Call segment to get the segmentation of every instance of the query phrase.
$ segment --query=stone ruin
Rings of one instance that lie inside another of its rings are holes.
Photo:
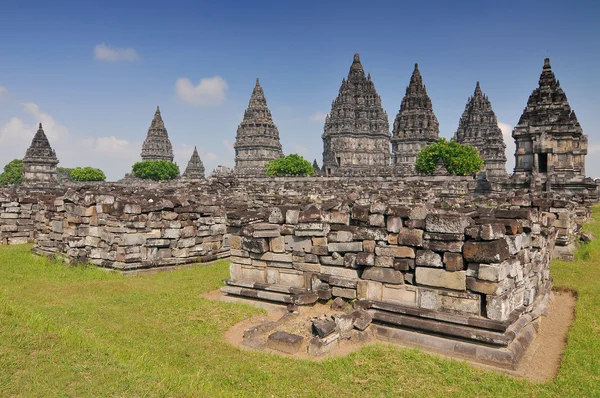
[[[257,77],[256,83],[243,119],[238,128],[234,146],[235,150],[235,173],[243,175],[264,175],[266,162],[283,156],[282,148],[279,139],[279,133],[277,128],[273,121],[272,116],[267,104],[264,92]]]
[[[182,180],[187,180],[187,181],[204,179],[205,175],[205,169],[202,161],[200,158],[196,147],[194,147],[194,150],[186,168],[182,176]]]
[[[428,95],[417,64],[416,64],[398,113],[395,119],[392,134],[392,165],[398,167],[404,166],[404,168],[414,172],[414,165],[416,161],[418,153],[426,146],[438,140],[439,132],[439,123],[433,111],[431,99]]]
[[[143,144],[141,155],[143,161],[151,160],[164,160],[172,162],[174,157],[171,143],[161,115],[160,109],[157,105],[156,111],[148,131],[147,136]]]
[[[42,123],[39,123],[39,127],[23,159],[23,184],[28,185],[56,185],[58,181],[57,178],[57,165],[59,162],[55,152],[51,147],[49,142],[42,127]]]
[[[376,90],[370,75],[366,76],[358,54],[355,54],[347,79],[343,79],[338,96],[333,102],[330,114],[326,118],[323,136],[323,174],[328,175],[337,175],[339,169],[354,170],[361,171],[389,165],[390,150],[389,146],[390,138],[387,114],[382,108],[381,99]]]

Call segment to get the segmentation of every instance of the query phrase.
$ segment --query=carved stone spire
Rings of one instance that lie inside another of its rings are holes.
[[[321,170],[318,164],[316,159],[314,159],[313,163],[312,167],[313,165],[313,169],[315,173],[315,174],[319,174]]]
[[[414,70],[401,103],[400,109],[395,119],[391,138],[392,146],[393,158],[392,162],[394,166],[405,166],[412,170],[418,154],[422,148],[436,141],[439,135],[439,123],[433,111],[431,99],[428,95],[417,64],[415,64]]]
[[[235,157],[235,170],[237,173],[250,174],[263,174],[265,165],[269,161],[283,156],[282,147],[280,143],[279,134],[277,127],[274,123],[262,88],[257,77],[256,83],[242,121],[238,127],[234,146],[236,154]]]
[[[340,169],[358,170],[376,167],[389,166],[389,141],[390,137],[388,120],[386,112],[382,109],[381,100],[370,77],[366,78],[359,54],[355,54],[347,79],[343,79],[338,95],[332,104],[331,112],[326,118],[323,136],[323,163],[322,170],[326,175],[336,174],[335,170]]]
[[[516,142],[515,161],[515,173],[539,173],[550,176],[554,179],[566,179],[585,176],[585,157],[587,153],[588,139],[584,134],[575,114],[569,104],[565,94],[551,69],[550,60],[546,57],[539,81],[539,86],[531,94],[519,122],[513,130],[512,135]]]
[[[196,147],[194,147],[194,151],[182,176],[182,179],[189,180],[203,179],[205,175],[205,169],[202,161],[200,158]]]
[[[159,107],[157,107],[154,117],[148,130],[147,136],[143,144],[142,149],[141,156],[143,160],[166,160],[172,162],[174,157],[173,154],[172,145],[169,139],[168,134],[163,121]]]
[[[23,159],[23,184],[28,185],[34,185],[39,184],[43,185],[50,184],[57,184],[57,179],[56,166],[59,162],[54,151],[51,147],[48,139],[44,131],[41,123],[39,123],[39,127]]]
[[[505,153],[506,147],[501,130],[498,126],[497,118],[493,110],[488,97],[483,94],[479,82],[477,82],[473,96],[469,98],[464,111],[459,122],[459,126],[455,136],[456,141],[462,144],[466,144],[471,145],[477,148],[485,163],[484,169],[488,177],[502,177],[506,176],[506,157]]]

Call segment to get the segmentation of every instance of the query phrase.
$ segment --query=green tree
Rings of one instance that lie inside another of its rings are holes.
[[[179,167],[174,163],[164,160],[155,160],[151,161],[143,161],[135,163],[132,168],[132,172],[135,177],[143,179],[149,179],[158,181],[161,180],[171,180],[177,178],[180,173]]]
[[[312,164],[301,156],[297,154],[292,154],[270,161],[266,165],[266,175],[270,177],[277,176],[309,176],[314,174],[314,170]]]
[[[453,139],[448,141],[444,138],[439,138],[437,142],[433,143],[422,149],[418,155],[415,165],[417,171],[423,174],[432,174],[436,167],[437,163],[441,161],[449,173],[462,176],[476,173],[483,168],[484,162],[476,148],[472,146],[459,144]]]
[[[101,170],[96,168],[90,167],[78,167],[71,170],[70,174],[73,181],[104,181],[106,178],[105,173]]]
[[[22,177],[23,161],[19,159],[15,159],[10,162],[4,166],[4,171],[0,175],[0,185],[18,184],[22,184]]]

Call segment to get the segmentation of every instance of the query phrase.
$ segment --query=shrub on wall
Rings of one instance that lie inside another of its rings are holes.
[[[135,163],[132,168],[132,173],[135,177],[143,179],[149,179],[158,181],[161,180],[171,180],[177,178],[180,173],[179,167],[174,163],[164,160],[155,160],[151,161],[143,161]]]
[[[460,144],[453,140],[448,141],[444,138],[439,138],[437,142],[433,143],[422,149],[418,155],[415,165],[417,172],[424,174],[432,174],[436,167],[437,163],[441,161],[449,173],[461,176],[474,174],[480,170],[484,166],[484,161],[480,156],[478,151],[474,146]]]
[[[96,168],[90,167],[78,167],[71,170],[70,175],[73,181],[104,181],[106,178],[105,173],[101,170]]]
[[[22,177],[23,161],[19,159],[15,159],[10,162],[4,166],[4,171],[0,175],[0,185],[18,184],[22,184]]]
[[[315,174],[312,164],[301,156],[297,154],[291,154],[271,161],[266,164],[266,175],[270,177],[277,176],[307,176]]]

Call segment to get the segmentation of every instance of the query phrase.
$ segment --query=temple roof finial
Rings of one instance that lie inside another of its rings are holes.
[[[545,58],[544,63],[544,68],[551,68],[550,61],[550,59],[549,58]]]
[[[360,55],[359,53],[355,53],[354,56],[353,62],[360,62]]]
[[[42,129],[42,124],[40,121],[39,125],[39,129]]]
[[[256,85],[259,86],[260,84],[258,76],[256,79]]]

